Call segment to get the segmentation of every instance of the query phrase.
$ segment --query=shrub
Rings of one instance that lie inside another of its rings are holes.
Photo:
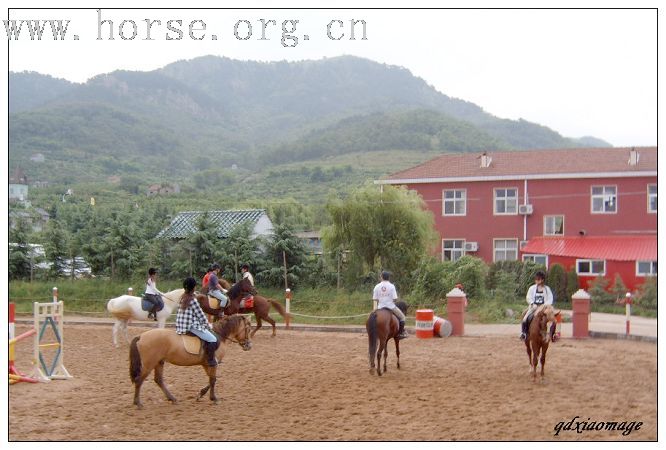
[[[515,293],[517,297],[525,297],[527,291],[532,284],[534,284],[534,279],[537,272],[540,271],[546,272],[546,266],[530,261],[522,262]],[[548,285],[550,285],[550,279],[546,280]]]
[[[556,301],[566,301],[567,293],[567,274],[563,266],[559,264],[553,264],[550,268],[548,272],[548,276],[546,284],[550,287],[552,292],[555,297]]]
[[[605,304],[614,303],[614,296],[607,291],[607,287],[609,283],[607,279],[602,276],[598,276],[593,280],[591,281],[588,292],[591,297],[591,301],[597,304]]]
[[[616,274],[614,280],[613,284],[610,291],[613,295],[616,303],[619,303],[620,299],[624,299],[627,292],[627,288],[622,279],[620,274]]]
[[[560,301],[571,302],[571,298],[575,292],[579,289],[579,282],[578,275],[573,267],[566,275],[566,294],[565,298]]]
[[[656,277],[646,279],[648,280],[640,286],[638,294],[636,297],[636,303],[642,307],[650,309],[657,309],[657,294],[658,286]]]

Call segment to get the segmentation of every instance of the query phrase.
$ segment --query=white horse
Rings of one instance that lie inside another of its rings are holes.
[[[107,309],[112,316],[116,319],[113,329],[113,343],[116,348],[119,346],[117,342],[117,334],[121,329],[128,344],[130,341],[128,335],[127,327],[130,319],[139,320],[148,320],[148,311],[143,311],[141,303],[142,301],[140,297],[127,295],[123,295],[118,297],[110,299],[107,304]],[[157,313],[157,328],[164,328],[166,320],[170,317],[172,313],[178,306],[180,299],[185,290],[181,288],[163,294],[162,298],[164,302],[164,306],[162,310]]]

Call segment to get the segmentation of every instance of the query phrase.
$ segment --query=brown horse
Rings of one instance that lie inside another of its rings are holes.
[[[210,388],[210,399],[217,404],[218,400],[214,391],[215,387],[217,367],[209,367],[205,353],[200,349],[198,354],[187,353],[183,340],[183,335],[179,335],[172,329],[151,329],[132,339],[129,357],[130,361],[129,372],[130,378],[135,386],[134,404],[139,408],[143,406],[140,400],[140,390],[143,382],[154,368],[154,380],[164,393],[169,401],[176,403],[176,398],[168,391],[163,379],[164,362],[168,362],[175,365],[186,366],[201,365],[204,369],[208,376],[208,385],[200,391],[199,400]],[[219,341],[224,344],[228,341],[237,343],[246,351],[251,349],[252,345],[249,334],[251,326],[245,317],[237,315],[225,318],[213,324],[213,330],[219,337]],[[215,355],[219,361],[223,358],[226,345],[220,345]]]
[[[387,372],[387,365],[388,343],[389,339],[393,338],[395,343],[397,360],[397,368],[400,369],[400,363],[399,359],[400,355],[398,334],[399,328],[399,324],[398,320],[390,310],[384,308],[373,311],[369,316],[366,323],[366,329],[368,334],[369,346],[369,357],[370,367],[369,371],[371,375],[375,373],[375,356],[377,361],[377,375],[382,376],[381,363],[381,357],[383,351],[384,360],[383,371]],[[407,304],[402,301],[396,301],[395,304],[405,314],[407,310]],[[379,349],[377,344],[379,340]]]
[[[555,321],[560,312],[555,310],[551,305],[547,305],[538,307],[529,326],[529,331],[527,339],[525,340],[526,348],[530,365],[530,373],[534,381],[536,381],[536,372],[538,361],[541,365],[540,373],[542,382],[544,378],[544,370],[546,355],[550,341],[554,339],[556,325]],[[547,328],[548,321],[552,323],[549,331]]]
[[[262,319],[271,324],[272,328],[272,337],[276,336],[276,330],[275,321],[268,315],[271,305],[275,308],[280,315],[284,318],[287,326],[290,322],[291,317],[280,303],[272,299],[261,296],[256,294],[256,290],[246,278],[233,285],[228,291],[227,295],[230,301],[223,311],[224,315],[243,314],[254,313],[257,324],[255,329],[251,332],[251,338],[262,326]],[[206,313],[219,317],[220,309],[212,308],[210,304],[207,296],[199,295],[197,299]],[[253,303],[252,307],[241,308],[240,303],[246,293],[253,293]]]

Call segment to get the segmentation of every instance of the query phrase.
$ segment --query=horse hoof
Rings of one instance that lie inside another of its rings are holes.
[[[137,404],[135,404],[138,410],[139,408],[139,410],[143,409],[143,404],[139,403]]]
[[[215,399],[211,401],[213,401],[213,404],[218,405],[222,402],[219,399]]]

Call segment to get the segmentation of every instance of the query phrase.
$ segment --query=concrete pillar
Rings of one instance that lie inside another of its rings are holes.
[[[451,336],[464,336],[464,320],[466,300],[466,295],[462,290],[455,288],[448,293],[447,294],[447,306],[446,304],[447,317],[452,325],[452,329]]]
[[[589,337],[589,326],[590,304],[590,296],[584,289],[580,289],[572,295],[573,325],[573,338],[582,339]]]

